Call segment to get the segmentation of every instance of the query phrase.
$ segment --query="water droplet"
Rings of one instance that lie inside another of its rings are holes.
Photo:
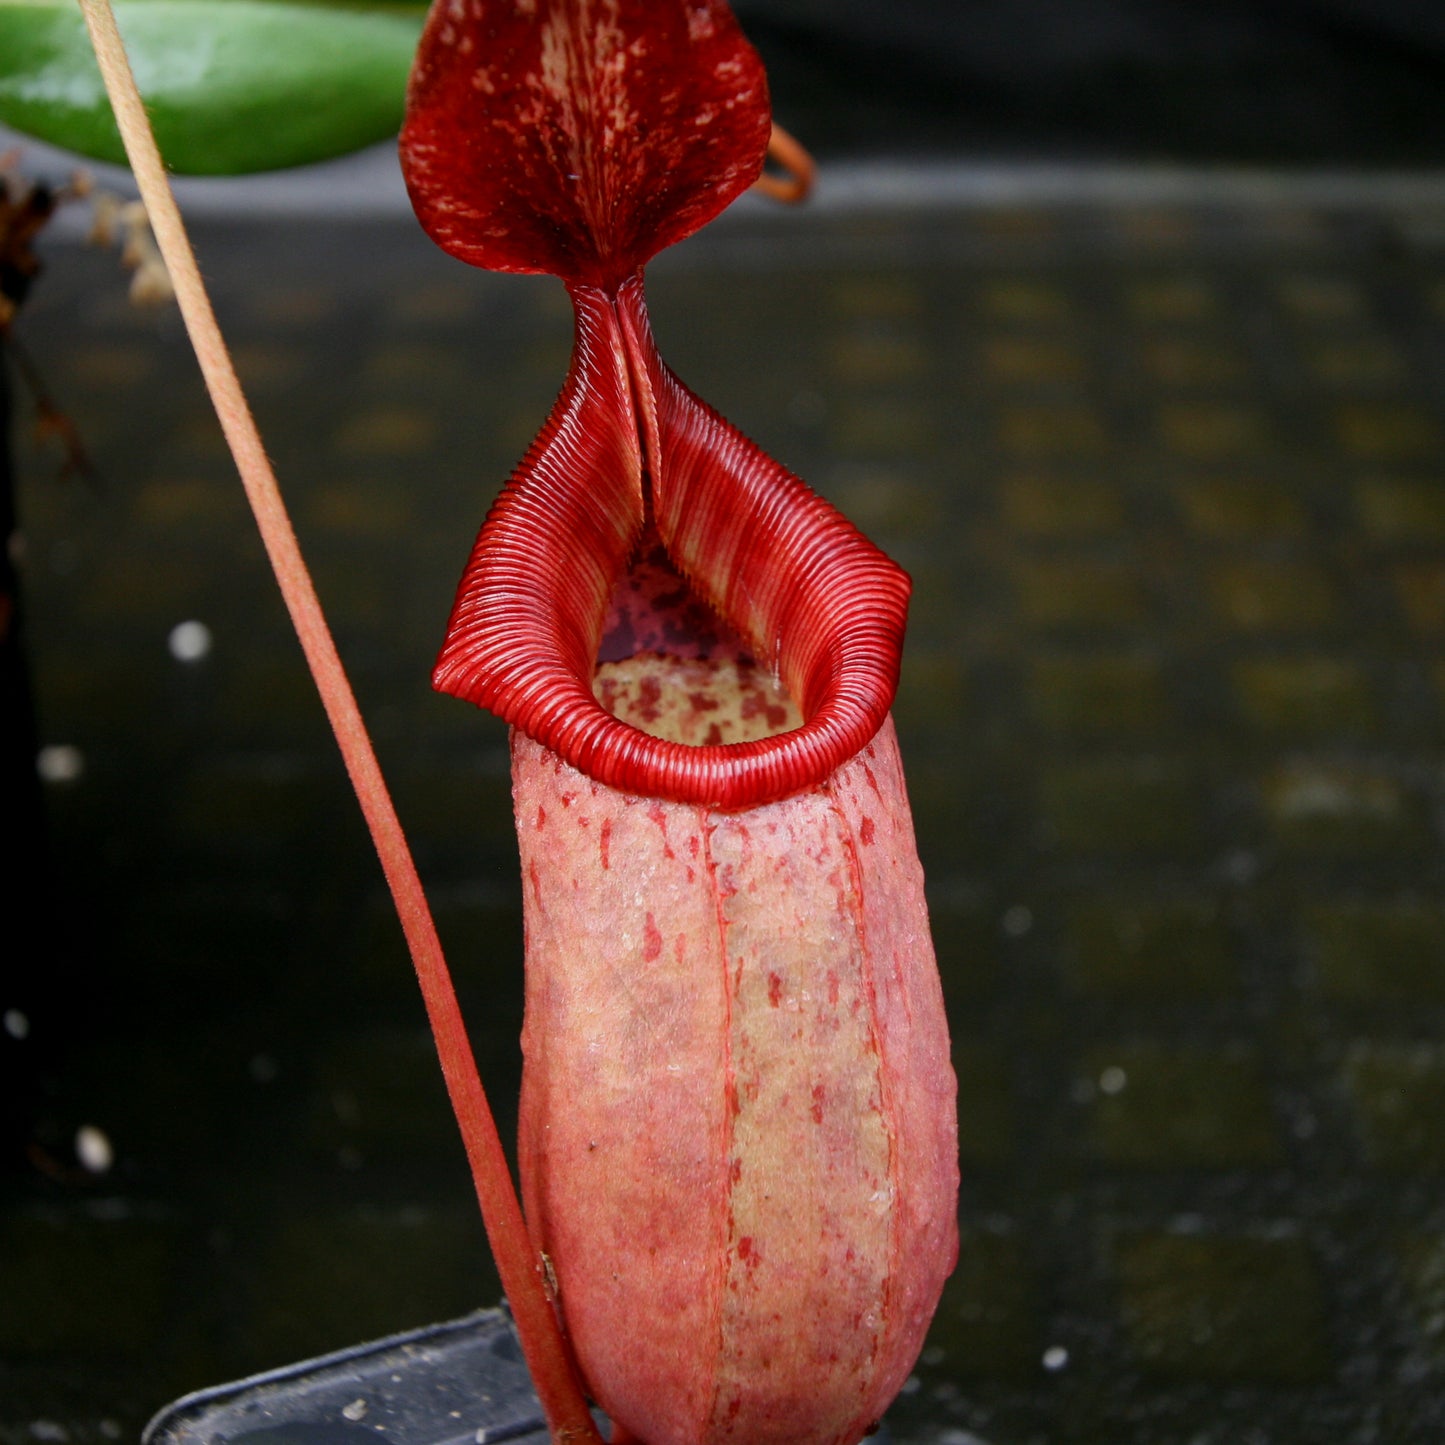
[[[105,1132],[96,1126],[87,1124],[77,1130],[74,1143],[75,1154],[82,1167],[92,1174],[103,1174],[109,1171],[114,1163],[114,1148]]]
[[[189,620],[176,625],[168,635],[168,648],[173,658],[186,663],[196,662],[206,657],[212,649],[212,633],[203,621]]]
[[[76,781],[84,773],[84,756],[79,748],[64,744],[53,744],[40,748],[36,758],[36,769],[42,781],[49,783],[64,783]]]
[[[1127,1075],[1124,1069],[1116,1065],[1111,1065],[1102,1070],[1099,1077],[1098,1086],[1101,1092],[1110,1096],[1119,1094],[1125,1087],[1127,1083]]]

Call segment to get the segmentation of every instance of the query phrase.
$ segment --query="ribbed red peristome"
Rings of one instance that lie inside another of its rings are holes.
[[[760,174],[768,142],[770,113],[764,69],[723,0],[435,0],[426,23],[410,82],[400,149],[404,175],[418,218],[438,245],[471,264],[500,271],[553,273],[573,282],[614,288],[658,251],[690,234],[722,210]]]
[[[548,421],[487,518],[464,573],[434,680],[438,688],[493,710],[596,780],[623,791],[724,808],[760,805],[818,783],[874,737],[895,693],[909,590],[908,577],[826,502],[689,392],[656,353],[637,275],[612,296],[591,287],[571,287],[577,321],[572,367]],[[698,748],[654,738],[610,716],[591,694],[592,672],[609,598],[649,520],[672,561],[696,593],[740,635],[758,660],[778,672],[807,721],[797,730],[743,744]]]
[[[463,578],[434,680],[439,688],[491,709],[597,780],[631,792],[728,808],[767,802],[819,782],[876,734],[894,695],[908,590],[907,577],[822,500],[689,392],[657,356],[642,299],[641,267],[653,254],[709,221],[759,175],[771,119],[763,70],[723,0],[434,0],[412,75],[400,149],[408,188],[420,221],[442,248],[473,264],[502,271],[551,272],[566,280],[577,311],[573,364],[549,419],[487,519]],[[659,740],[611,717],[592,696],[591,679],[608,601],[647,529],[693,589],[782,680],[805,714],[804,727],[760,742],[699,749]]]

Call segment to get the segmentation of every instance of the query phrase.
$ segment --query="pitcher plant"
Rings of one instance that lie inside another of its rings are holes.
[[[408,189],[423,227],[449,253],[488,269],[559,275],[576,312],[572,364],[553,411],[484,523],[461,582],[434,683],[512,723],[513,794],[523,873],[527,985],[519,1156],[528,1226],[547,1261],[556,1307],[588,1388],[624,1433],[653,1445],[730,1441],[852,1444],[875,1422],[910,1372],[957,1249],[955,1084],[914,839],[891,718],[909,589],[907,576],[825,502],[689,391],[658,355],[644,301],[644,263],[709,220],[759,176],[771,128],[760,61],[719,0],[439,0],[428,17],[412,77],[400,148]]]

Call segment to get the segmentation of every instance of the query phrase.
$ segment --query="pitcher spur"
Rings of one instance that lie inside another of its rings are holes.
[[[853,1445],[880,1415],[909,1374],[957,1251],[955,1084],[912,827],[891,719],[909,587],[906,575],[821,499],[695,397],[661,361],[648,324],[641,273],[648,258],[712,219],[760,173],[771,124],[763,68],[721,0],[439,0],[429,16],[411,82],[401,156],[421,224],[450,253],[487,269],[558,274],[575,304],[573,362],[551,415],[485,520],[460,585],[434,682],[510,722],[526,934],[526,1007],[519,1157],[528,1226],[555,1279],[555,1303],[587,1388],[625,1437],[656,1445]]]

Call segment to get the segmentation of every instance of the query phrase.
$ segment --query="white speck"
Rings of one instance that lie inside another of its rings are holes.
[[[1056,1372],[1065,1368],[1069,1361],[1069,1353],[1066,1347],[1054,1345],[1047,1348],[1042,1355],[1042,1363],[1045,1369],[1051,1372]]]
[[[474,1437],[475,1445],[487,1445],[488,1437],[488,1431],[484,1426],[476,1430]]]
[[[47,1419],[40,1419],[30,1422],[30,1433],[32,1437],[38,1440],[50,1442],[61,1442],[68,1441],[70,1437],[65,1426],[55,1421]]]
[[[1032,929],[1034,922],[1033,914],[1028,907],[1021,905],[1013,905],[1003,914],[1002,925],[1004,933],[1011,938],[1018,938],[1024,936]]]
[[[114,1163],[114,1149],[107,1135],[99,1127],[87,1124],[77,1130],[74,1143],[75,1154],[82,1167],[92,1174],[103,1174],[109,1171]]]
[[[5,1033],[17,1041],[27,1039],[30,1029],[30,1023],[27,1015],[19,1009],[12,1008],[5,1011],[3,1018],[3,1025]]]
[[[40,748],[36,758],[36,769],[42,781],[49,783],[63,783],[76,781],[84,773],[84,756],[79,748],[65,744],[52,744]]]
[[[189,620],[176,625],[168,635],[168,647],[172,657],[181,662],[192,663],[205,658],[212,649],[212,635],[210,629],[201,621]]]
[[[1124,1089],[1127,1083],[1127,1075],[1124,1069],[1116,1065],[1111,1065],[1102,1070],[1099,1077],[1098,1084],[1100,1091],[1106,1095],[1117,1095]]]
[[[900,1395],[905,1396],[910,1396],[918,1392],[922,1387],[922,1380],[916,1375],[910,1375],[905,1381],[900,1391]]]
[[[364,1398],[359,1398],[344,1406],[340,1412],[344,1418],[350,1421],[358,1421],[364,1418],[367,1413],[368,1407]]]

